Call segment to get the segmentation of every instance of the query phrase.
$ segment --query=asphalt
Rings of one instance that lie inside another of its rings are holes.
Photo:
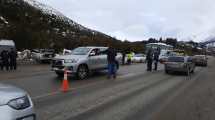
[[[106,71],[96,73],[85,80],[77,80],[74,78],[70,78],[69,81],[70,88],[68,92],[64,93],[60,90],[62,82],[62,78],[58,78],[50,69],[50,65],[40,65],[20,66],[18,71],[8,72],[0,72],[1,77],[0,82],[11,84],[25,89],[31,96],[35,105],[36,112],[39,120],[127,120],[136,119],[134,120],[152,119],[155,113],[159,113],[159,110],[172,101],[175,97],[189,86],[194,84],[196,80],[204,74],[209,68],[196,68],[195,74],[193,74],[189,77],[182,74],[176,74],[168,75],[164,73],[163,65],[159,65],[159,71],[147,72],[145,64],[135,64],[130,66],[121,66],[116,79],[106,79]],[[211,57],[209,65],[214,63],[214,59]]]

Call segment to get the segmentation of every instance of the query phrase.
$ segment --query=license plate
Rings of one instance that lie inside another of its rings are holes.
[[[24,118],[21,120],[34,120],[34,117],[32,116]]]
[[[177,64],[173,64],[169,66],[175,68],[177,68],[181,66]]]

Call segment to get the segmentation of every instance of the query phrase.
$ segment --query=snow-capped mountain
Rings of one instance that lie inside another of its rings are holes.
[[[42,13],[47,15],[54,16],[56,17],[53,19],[57,19],[56,18],[65,22],[66,23],[70,24],[72,26],[76,27],[77,29],[89,31],[93,33],[97,31],[91,30],[71,20],[67,17],[65,16],[61,13],[53,8],[49,6],[39,2],[35,0],[22,0],[25,2],[29,5],[37,9],[42,11]]]
[[[4,0],[4,2],[0,2],[0,14],[1,18],[0,19],[9,24],[9,29],[0,29],[0,38],[2,31],[6,34],[6,38],[10,39],[14,39],[18,46],[18,47],[23,48],[23,47],[28,48],[29,46],[33,48],[38,47],[46,47],[51,44],[55,44],[59,48],[66,48],[64,47],[71,48],[80,45],[106,45],[114,41],[116,43],[120,43],[120,41],[116,42],[117,40],[105,34],[95,30],[92,30],[77,23],[65,16],[61,13],[51,7],[50,7],[35,0]]]

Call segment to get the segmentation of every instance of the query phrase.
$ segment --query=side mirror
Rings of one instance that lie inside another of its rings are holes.
[[[96,55],[95,52],[92,52],[88,55],[91,56],[95,56]]]

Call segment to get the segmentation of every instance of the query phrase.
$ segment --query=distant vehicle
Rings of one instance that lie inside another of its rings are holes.
[[[0,115],[0,120],[36,120],[36,116],[34,111],[34,107],[31,99],[27,93],[23,90],[19,88],[9,85],[4,84],[0,84]]]
[[[195,69],[195,64],[192,58],[193,57],[185,56],[175,56],[173,57],[169,57],[167,62],[165,64],[165,71],[167,74],[171,72],[183,72],[187,74],[188,76],[191,73],[193,73]]]
[[[32,58],[36,60],[36,61],[40,63],[51,62],[52,60],[55,56],[55,50],[53,49],[35,49],[33,50],[32,51]]]
[[[159,57],[159,61],[162,63],[164,63],[168,61],[168,57],[176,56],[177,54],[171,50],[161,50],[160,53]]]
[[[0,53],[1,54],[2,51],[4,50],[11,51],[11,49],[14,49],[16,52],[16,47],[14,41],[12,40],[0,40]],[[2,59],[0,55],[0,57],[0,64],[2,64]]]
[[[197,67],[198,66],[207,66],[207,60],[208,58],[204,55],[196,55],[194,56],[193,57],[194,61]]]
[[[135,63],[142,63],[146,61],[146,55],[142,54],[136,54],[132,57],[131,61]]]
[[[148,50],[152,48],[153,49],[155,50],[159,48],[161,50],[173,50],[173,46],[165,44],[166,43],[150,43],[146,45],[146,54]]]
[[[107,69],[107,63],[108,65],[107,59],[107,55],[105,54],[101,54],[101,52],[106,50],[109,48],[107,47],[79,47],[75,49],[74,49],[70,55],[65,55],[57,56],[53,59],[52,64],[52,70],[55,71],[58,76],[62,77],[65,69],[68,71],[69,75],[75,75],[80,79],[84,79],[88,76],[90,72],[106,69]],[[122,55],[118,53],[116,58],[117,58],[116,62],[117,66],[118,69],[120,64],[122,60]]]

